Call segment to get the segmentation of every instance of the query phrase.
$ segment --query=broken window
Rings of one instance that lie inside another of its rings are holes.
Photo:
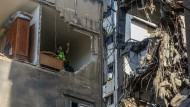
[[[92,52],[94,52],[94,54],[97,54],[95,50],[94,45],[96,45],[96,39],[95,35],[86,34],[85,32],[76,30],[77,29],[71,29],[71,25],[70,27],[65,21],[64,18],[60,17],[60,13],[54,9],[44,6],[42,8],[42,19],[41,36],[41,40],[40,49],[41,53],[46,52],[50,53],[54,53],[53,57],[60,57],[56,55],[58,47],[59,46],[61,46],[64,54],[64,61],[62,65],[60,60],[58,64],[58,60],[56,58],[52,59],[43,58],[44,55],[41,54],[41,60],[48,60],[48,62],[46,61],[42,61],[42,64],[46,64],[52,61],[52,63],[55,61],[54,66],[61,70],[62,69],[64,68],[67,72],[71,70],[72,72],[77,71],[91,62],[93,57]]]

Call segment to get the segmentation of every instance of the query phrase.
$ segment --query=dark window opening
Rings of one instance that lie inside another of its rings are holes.
[[[71,107],[88,107],[90,106],[85,104],[74,102],[72,100]]]
[[[113,73],[114,69],[114,62],[113,62],[109,64],[108,67],[108,73]]]
[[[71,107],[78,107],[78,103],[72,102],[72,103]]]
[[[106,40],[106,44],[109,45],[112,43],[113,43],[113,35],[111,35],[107,37]]]

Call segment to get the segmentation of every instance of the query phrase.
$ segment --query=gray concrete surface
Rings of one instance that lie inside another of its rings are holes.
[[[186,27],[185,25],[186,29],[186,33],[187,43],[187,48],[188,60],[190,60],[190,17],[189,19],[190,15],[190,11],[186,9],[184,9],[185,15],[185,19],[186,25],[185,23]],[[188,0],[183,0],[184,2],[184,6],[189,9],[190,9],[190,1]],[[188,65],[189,74],[190,76],[190,62]]]
[[[69,107],[70,101],[71,100],[91,105],[90,107],[99,107],[100,99],[101,96],[99,92],[100,88],[101,88],[99,82],[100,78],[100,74],[98,69],[98,65],[97,61],[91,63],[86,67],[84,67],[81,71],[74,74],[73,73],[63,72],[56,73],[45,70],[40,69],[30,65],[14,61],[10,61],[2,60],[0,58],[0,107]]]

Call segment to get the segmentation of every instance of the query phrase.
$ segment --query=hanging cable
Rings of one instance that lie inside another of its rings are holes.
[[[55,21],[54,19],[55,23],[54,26],[55,24],[55,53],[57,49],[57,22],[56,18],[57,20],[56,10],[55,8],[54,12],[55,10]]]
[[[175,4],[177,4],[183,8],[189,11],[190,11],[190,9],[178,3]]]

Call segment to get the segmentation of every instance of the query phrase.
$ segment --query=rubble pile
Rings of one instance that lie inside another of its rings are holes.
[[[127,81],[125,83],[125,97],[122,101],[125,106],[123,107],[136,107],[136,106],[146,102],[146,106],[151,107],[161,106],[166,107],[172,106],[173,107],[186,107],[190,106],[190,87],[189,89],[190,84],[188,76],[188,68],[187,51],[186,42],[185,27],[184,18],[181,12],[172,11],[169,13],[163,12],[162,16],[160,19],[159,26],[151,35],[147,48],[148,52],[146,56],[142,57],[140,62],[139,67],[136,72],[140,72],[142,73],[139,77],[133,76],[135,77],[126,76]],[[130,106],[125,105],[130,101],[134,101],[134,97],[136,104]]]
[[[178,106],[183,105],[182,107],[184,107],[184,102],[190,102],[190,99],[188,99],[188,95],[190,91],[188,87],[190,84],[188,78],[188,71],[187,52],[185,40],[181,33],[175,33],[174,35],[170,35],[167,31],[163,31],[165,30],[159,28],[152,34],[153,36],[149,39],[149,43],[147,47],[148,52],[146,56],[141,58],[141,60],[139,64],[140,68],[136,72],[140,72],[144,71],[144,73],[138,77],[130,78],[129,79],[127,88],[129,97],[135,97],[139,100],[142,99],[144,100],[148,98],[143,99],[143,93],[148,92],[149,92],[148,99],[150,99],[145,101],[150,102],[151,102],[161,106],[175,106],[180,107]],[[135,93],[139,93],[139,95],[135,95]]]
[[[174,35],[169,34],[167,31],[159,30],[159,34],[154,36],[160,36],[160,45],[158,49],[158,55],[154,57],[158,59],[157,70],[153,72],[156,72],[156,75],[153,81],[153,87],[155,95],[155,102],[159,105],[167,107],[168,106],[177,106],[179,107],[182,103],[182,101],[187,100],[188,96],[189,95],[183,93],[186,93],[190,91],[187,88],[189,84],[188,76],[188,72],[187,67],[188,69],[187,55],[186,44],[183,38],[182,33],[178,32],[174,33]]]

